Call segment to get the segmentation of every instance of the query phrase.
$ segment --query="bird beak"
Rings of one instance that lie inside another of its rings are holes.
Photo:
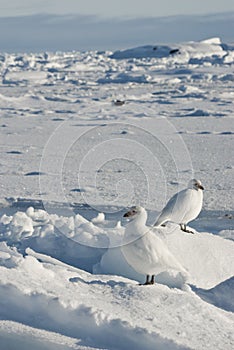
[[[130,211],[126,213],[122,216],[125,217],[130,217],[131,215],[131,211]]]
[[[202,185],[198,185],[198,188],[202,190],[204,190],[204,187]]]

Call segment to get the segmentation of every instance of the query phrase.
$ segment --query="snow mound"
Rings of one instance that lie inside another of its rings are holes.
[[[91,220],[93,224],[96,224],[103,223],[105,219],[105,214],[103,213],[98,213],[98,215],[94,218]]]
[[[172,47],[164,45],[155,46],[151,45],[144,45],[146,46],[142,46],[134,48],[123,50],[119,50],[113,53],[110,57],[116,59],[140,58],[149,57],[155,57],[157,58],[168,57],[168,56],[179,52],[179,50],[176,46]]]
[[[149,45],[132,48],[124,50],[119,50],[114,52],[110,57],[116,59],[130,59],[155,58],[159,59],[166,58],[170,57],[172,61],[187,62],[192,64],[199,63],[203,63],[209,58],[213,63],[217,63],[217,59],[223,59],[226,57],[227,53],[220,39],[218,38],[213,38],[205,40],[198,42],[190,42],[177,44],[169,46],[165,45]]]
[[[226,310],[229,311],[234,312],[233,287],[234,289],[234,277],[231,278],[208,290],[206,290],[198,288],[194,288],[194,291],[204,300],[216,306]]]
[[[200,233],[196,232],[189,235],[175,228],[168,236],[165,232],[162,237],[172,252],[188,271],[190,275],[189,279],[189,283],[204,288],[211,288],[231,277],[234,275],[234,261],[233,257],[234,247],[234,243],[221,237],[205,232]]]
[[[108,224],[108,220],[105,220],[101,212],[96,218],[98,226],[79,214],[69,217],[50,214],[43,210],[39,210],[29,207],[25,212],[19,211],[11,216],[3,215],[1,219],[1,250],[0,258],[4,266],[14,266],[19,258],[18,252],[26,253],[28,247],[33,249],[40,253],[48,255],[70,265],[98,274],[113,274],[126,277],[143,283],[146,277],[138,273],[131,268],[126,261],[121,251],[121,247],[123,240],[124,229],[119,222]],[[234,275],[233,241],[207,233],[187,234],[173,226],[157,232],[183,267],[187,270],[189,275],[188,282],[199,288],[211,288]],[[170,271],[166,271],[155,277],[158,282],[172,287],[184,288],[185,282],[181,276]],[[17,247],[18,251],[14,248],[14,258],[9,255],[9,248],[6,244]]]
[[[28,349],[41,350],[67,350],[78,349],[77,344],[77,340],[56,333],[38,329],[28,326],[16,322],[3,320],[4,321],[0,321],[0,328],[1,348],[6,350],[24,350]],[[87,347],[79,346],[79,350],[89,350]]]
[[[92,271],[92,266],[99,261],[100,257],[109,245],[109,238],[104,230],[94,225],[94,224],[78,214],[72,217],[59,216],[55,214],[49,215],[45,210],[36,210],[31,207],[24,212],[19,211],[11,216],[3,215],[0,220],[1,226],[0,237],[2,241],[7,241],[12,245],[17,246],[20,251],[24,253],[27,247],[31,247],[39,252],[47,254],[69,264],[83,268],[88,271]]]
[[[211,234],[205,233],[190,235],[185,234],[179,230],[175,230],[173,234],[166,235],[162,232],[162,238],[173,254],[187,271],[189,275],[187,282],[199,287],[206,288],[210,288],[233,276],[234,274],[233,243],[217,236]],[[97,273],[114,274],[137,280],[142,284],[145,280],[145,276],[139,274],[128,265],[119,247],[109,249],[103,254],[99,263],[94,266],[93,272]],[[156,276],[156,282],[179,288],[184,288],[184,280],[179,277],[181,276],[170,271],[166,271]]]
[[[0,266],[0,316],[9,320],[49,332],[58,332],[66,337],[63,340],[66,346],[67,337],[75,337],[78,345],[97,348],[114,349],[118,343],[118,348],[125,349],[133,348],[138,350],[167,349],[175,350],[188,348],[198,350],[209,349],[229,349],[231,345],[233,336],[233,315],[204,301],[193,292],[171,289],[166,286],[160,285],[149,287],[141,287],[122,277],[110,276],[96,276],[64,264],[57,260],[27,249],[27,255],[21,258],[17,265],[11,268]],[[139,327],[139,315],[142,321]]]

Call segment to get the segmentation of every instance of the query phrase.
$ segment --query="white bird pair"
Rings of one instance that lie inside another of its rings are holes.
[[[121,249],[124,256],[128,263],[138,272],[147,275],[145,285],[154,284],[154,276],[159,273],[168,269],[171,269],[186,273],[186,271],[169,250],[164,242],[156,234],[155,229],[153,233],[152,228],[146,226],[147,214],[144,208],[140,207],[133,207],[123,216],[132,219],[126,228],[124,238],[123,245]],[[181,191],[173,196],[168,202],[162,211],[154,226],[164,225],[166,222],[171,221],[178,223],[183,231],[193,233],[186,228],[187,223],[195,219],[201,211],[203,199],[203,192],[204,188],[199,180],[193,179],[189,183],[188,188]]]

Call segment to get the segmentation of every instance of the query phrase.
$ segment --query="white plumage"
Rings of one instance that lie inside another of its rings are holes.
[[[126,227],[123,243],[121,249],[124,256],[129,265],[136,271],[147,276],[145,284],[154,284],[154,275],[170,269],[182,272],[186,274],[185,270],[168,249],[166,245],[157,234],[156,230],[152,231],[152,228],[146,226],[147,214],[146,210],[141,207],[132,207],[124,216],[132,219]]]
[[[199,214],[202,208],[203,198],[203,191],[204,189],[200,181],[195,179],[191,179],[189,183],[187,188],[175,194],[168,202],[162,211],[156,222],[153,226],[158,226],[162,225],[167,222],[170,221],[180,224],[181,230],[187,232],[194,233],[186,229],[187,223],[195,219]]]

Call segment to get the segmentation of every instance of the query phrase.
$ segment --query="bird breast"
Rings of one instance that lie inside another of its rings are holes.
[[[203,193],[202,190],[190,190],[190,200],[186,202],[188,203],[187,204],[184,210],[184,216],[182,224],[183,223],[187,223],[190,221],[194,220],[199,214],[202,208],[203,197]]]

